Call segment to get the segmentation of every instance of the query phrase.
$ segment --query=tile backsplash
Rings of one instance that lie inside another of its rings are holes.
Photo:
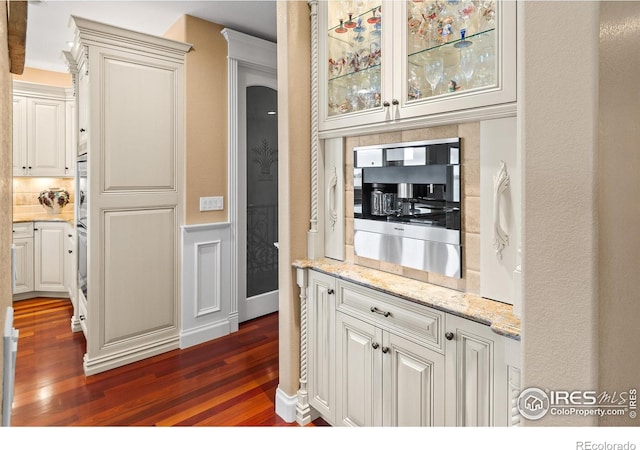
[[[71,178],[26,177],[13,177],[13,214],[40,212],[44,211],[38,200],[38,197],[41,191],[51,188],[64,188],[70,195],[70,200],[69,204],[65,206],[64,210],[73,210],[73,205],[75,197],[75,180]]]
[[[345,139],[345,228],[346,260],[356,264],[465,292],[479,294],[480,287],[480,122],[473,122],[457,125],[452,125],[376,134],[349,137]],[[354,254],[353,239],[353,148],[359,146],[438,139],[451,137],[460,137],[462,142],[462,245],[463,249],[462,278],[458,279],[438,274],[408,268],[397,265],[359,257]]]

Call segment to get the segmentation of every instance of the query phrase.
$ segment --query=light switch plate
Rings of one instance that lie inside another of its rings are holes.
[[[212,197],[200,197],[200,211],[206,211],[223,210],[223,205],[224,205],[222,196],[216,196]]]

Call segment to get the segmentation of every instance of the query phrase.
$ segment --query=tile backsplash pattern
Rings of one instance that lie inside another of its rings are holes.
[[[378,134],[357,136],[345,138],[345,228],[346,260],[356,264],[465,292],[479,294],[480,288],[480,122],[469,123]],[[462,206],[463,210],[462,229],[463,263],[461,280],[438,274],[408,268],[397,265],[355,256],[353,244],[353,195],[353,148],[359,146],[418,141],[444,138],[460,137],[462,142]]]
[[[75,187],[73,178],[26,177],[13,177],[13,210],[14,214],[29,213],[38,213],[44,210],[38,201],[38,197],[41,191],[50,188],[64,188],[70,195],[70,202],[64,207],[64,211],[73,211],[75,196]]]

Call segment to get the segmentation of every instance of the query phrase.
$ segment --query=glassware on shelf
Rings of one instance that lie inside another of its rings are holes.
[[[472,78],[475,70],[476,62],[476,55],[474,49],[471,47],[465,47],[460,49],[460,58],[459,62],[461,71],[465,79],[465,88],[468,89],[472,87]]]
[[[442,57],[434,57],[427,60],[425,64],[424,71],[426,80],[429,82],[433,96],[437,95],[436,90],[438,84],[442,82],[444,77],[444,63]]]
[[[327,57],[327,97],[328,115],[333,116],[380,107],[380,65],[382,56],[381,45],[381,0],[328,0]]]

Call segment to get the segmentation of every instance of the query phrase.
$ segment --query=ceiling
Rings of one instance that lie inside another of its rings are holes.
[[[69,48],[67,42],[73,41],[73,30],[69,28],[69,17],[73,15],[136,31],[162,36],[181,16],[186,14],[212,22],[248,34],[275,42],[276,38],[276,0],[261,0],[257,1],[243,0],[226,1],[220,0],[190,1],[133,1],[117,0],[113,1],[93,0],[74,1],[60,0],[30,0],[28,10],[26,57],[25,66],[46,70],[68,72],[61,52]]]

